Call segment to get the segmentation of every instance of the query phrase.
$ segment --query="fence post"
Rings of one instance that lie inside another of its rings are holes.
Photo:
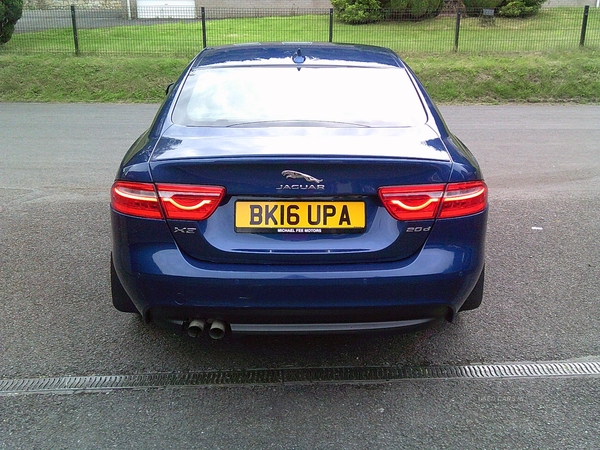
[[[206,33],[206,23],[205,6],[201,7],[201,16],[202,34],[203,44],[203,48],[206,48],[207,44]]]
[[[460,22],[461,18],[461,14],[460,10],[457,10],[456,22],[455,31],[454,50],[456,53],[458,50],[459,40]]]
[[[74,41],[75,50],[75,54],[79,56],[79,46],[77,29],[76,18],[75,6],[71,5],[70,9],[71,11],[72,25]]]
[[[585,38],[587,26],[588,17],[589,13],[589,5],[584,6],[584,11],[582,25],[580,40],[580,47],[583,47],[585,42]]]
[[[334,13],[334,9],[332,8],[330,8],[329,13],[329,42],[331,43],[333,39],[333,25]]]

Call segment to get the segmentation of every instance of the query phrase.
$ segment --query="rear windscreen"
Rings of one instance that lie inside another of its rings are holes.
[[[175,107],[172,118],[175,124],[187,126],[353,126],[379,127],[408,127],[423,124],[427,118],[419,96],[405,69],[399,68],[329,67],[263,67],[246,67],[198,68],[192,71],[186,81]]]

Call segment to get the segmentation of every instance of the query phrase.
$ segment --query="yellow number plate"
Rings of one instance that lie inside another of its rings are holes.
[[[237,201],[235,205],[235,228],[236,232],[291,233],[321,233],[344,232],[364,232],[366,222],[365,206],[364,202],[356,201],[345,202],[333,201]]]

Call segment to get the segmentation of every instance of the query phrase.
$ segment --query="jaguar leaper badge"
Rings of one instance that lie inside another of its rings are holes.
[[[324,180],[318,179],[314,177],[297,171],[289,170],[283,170],[282,175],[289,179],[291,178],[294,179],[298,179],[302,178],[306,180],[307,182],[316,183],[320,183]]]
[[[318,179],[310,175],[300,172],[292,170],[285,170],[280,173],[288,179],[304,179],[308,184],[282,184],[275,189],[280,190],[324,190],[325,186],[320,183],[324,180]]]

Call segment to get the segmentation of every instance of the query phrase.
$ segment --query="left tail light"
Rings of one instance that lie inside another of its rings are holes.
[[[157,189],[160,201],[167,219],[186,220],[191,220],[198,221],[207,219],[217,208],[225,193],[224,187],[183,185],[157,184]]]
[[[176,220],[192,220],[197,221],[207,219],[217,208],[225,193],[224,187],[187,185],[164,184],[140,183],[116,181],[112,186],[111,205],[115,210],[124,214],[145,218],[159,219],[164,218]]]
[[[153,184],[147,183],[138,183],[118,181],[113,184],[111,194],[111,206],[117,211],[124,214],[139,217],[157,219],[163,218],[158,202],[158,199]]]

